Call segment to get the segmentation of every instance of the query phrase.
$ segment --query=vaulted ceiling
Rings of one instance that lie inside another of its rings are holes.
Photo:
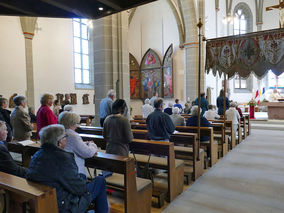
[[[81,18],[96,19],[138,6],[152,2],[157,0],[0,0],[0,15],[21,16],[47,17],[66,18]]]

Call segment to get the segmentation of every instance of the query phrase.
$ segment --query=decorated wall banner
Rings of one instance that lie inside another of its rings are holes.
[[[214,76],[218,71],[220,75],[224,73],[228,74],[229,78],[233,77],[237,73],[244,78],[248,77],[253,71],[258,78],[262,78],[270,69],[277,76],[281,75],[284,71],[284,61],[283,57],[284,53],[284,28],[280,29],[276,29],[245,34],[234,36],[230,36],[222,38],[218,38],[207,41],[206,48],[206,64],[205,66],[207,73],[212,69]]]

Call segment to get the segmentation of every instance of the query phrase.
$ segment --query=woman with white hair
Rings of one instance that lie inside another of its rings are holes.
[[[72,112],[73,112],[73,107],[70,105],[65,105],[63,109],[65,110],[63,111]]]
[[[30,122],[30,117],[28,113],[25,110],[27,104],[26,102],[26,98],[23,96],[19,95],[14,97],[13,100],[16,106],[11,115],[11,123],[14,130],[13,133],[14,138],[18,141],[31,139],[30,138],[32,134],[32,130],[33,128]]]
[[[197,127],[198,125],[198,106],[193,106],[191,110],[192,116],[188,118],[186,125],[187,126],[193,126]],[[200,126],[203,127],[210,127],[211,125],[210,123],[205,117],[201,116],[200,119]],[[201,136],[200,139],[200,141],[209,141],[209,137],[205,136]],[[200,115],[202,111],[202,109],[201,108],[200,111]]]
[[[87,184],[86,180],[81,177],[78,172],[78,168],[74,159],[73,153],[66,152],[64,150],[66,143],[66,136],[64,126],[57,124],[55,125],[50,125],[41,129],[40,134],[41,149],[35,153],[30,163],[26,178],[29,180],[37,182],[56,188],[57,199],[59,212],[72,212],[77,213],[86,212],[90,203],[94,200],[95,206],[95,213],[108,213],[108,206],[106,193],[105,180],[103,177],[99,177]]]
[[[185,124],[185,118],[179,115],[179,110],[181,110],[177,107],[174,107],[173,109],[173,113],[174,114],[170,115],[170,117],[172,120],[176,128],[177,125],[178,126],[184,126]]]
[[[233,102],[230,104],[230,108],[226,111],[225,115],[226,115],[227,120],[232,121],[233,127],[234,127],[234,131],[236,132],[238,127],[240,117],[239,113],[236,109],[235,106],[236,108],[236,104],[237,103]]]
[[[57,124],[57,118],[53,112],[50,108],[53,104],[53,99],[54,99],[53,95],[47,93],[42,95],[40,100],[41,104],[41,106],[38,111],[36,116],[37,118],[37,138],[39,138],[39,133],[41,129],[42,128],[49,125],[53,124]]]
[[[13,159],[7,148],[5,143],[4,142],[6,139],[8,133],[6,124],[4,121],[0,121],[0,171],[3,172],[13,175],[19,176],[24,178],[26,174],[27,169],[18,165]]]
[[[148,99],[145,99],[145,103],[142,107],[142,116],[143,118],[147,118],[149,114],[151,114],[154,110],[152,106],[150,104],[150,99],[146,98]]]
[[[62,124],[65,128],[66,133],[67,137],[66,141],[66,145],[64,149],[65,151],[74,153],[75,156],[75,160],[78,167],[78,173],[83,175],[85,179],[87,177],[85,169],[85,159],[93,157],[98,150],[96,144],[92,142],[86,141],[88,142],[84,142],[77,132],[75,132],[76,128],[77,128],[81,118],[78,114],[71,112],[61,112],[59,116],[58,120],[60,124]]]

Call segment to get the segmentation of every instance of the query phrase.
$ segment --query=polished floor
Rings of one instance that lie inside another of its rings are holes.
[[[284,213],[284,131],[261,130],[253,129],[252,133],[249,137],[230,152],[212,168],[201,177],[189,188],[170,204],[166,208],[163,212],[168,213],[222,213],[226,212],[235,213]]]

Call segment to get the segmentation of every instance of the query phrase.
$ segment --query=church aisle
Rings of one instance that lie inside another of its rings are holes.
[[[258,130],[253,130],[251,135],[220,161],[211,169],[201,177],[187,190],[168,206],[163,212],[166,213],[175,213],[179,212],[186,213],[215,213],[219,212],[242,213],[284,213],[284,131]]]

